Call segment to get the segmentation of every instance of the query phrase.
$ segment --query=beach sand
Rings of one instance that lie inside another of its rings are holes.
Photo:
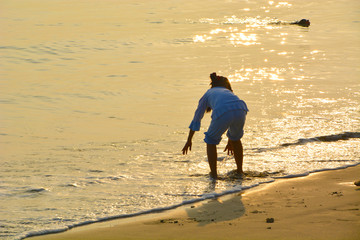
[[[37,240],[44,239],[152,239],[299,239],[360,239],[360,187],[354,186],[354,181],[360,180],[360,165],[343,169],[310,174],[309,176],[289,179],[283,179],[235,194],[231,194],[215,199],[207,200],[184,206],[176,209],[154,214],[149,214],[131,218],[114,220],[76,228],[63,233],[40,236],[31,239]]]

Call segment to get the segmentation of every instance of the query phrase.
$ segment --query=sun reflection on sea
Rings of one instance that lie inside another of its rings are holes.
[[[241,45],[248,46],[250,45],[261,44],[258,40],[257,34],[253,33],[245,33],[249,31],[243,29],[240,33],[238,28],[237,28],[230,27],[226,29],[218,28],[211,30],[209,34],[212,35],[218,35],[222,34],[226,36],[220,36],[218,37],[223,37],[228,40],[228,42],[234,46]],[[203,43],[209,40],[213,39],[213,37],[206,34],[202,34],[204,35],[196,35],[192,38],[194,43],[199,43],[197,42]]]
[[[250,45],[259,44],[261,43],[257,42],[257,35],[255,34],[249,34],[247,35],[243,33],[232,33],[228,38],[231,44],[235,45],[233,46],[242,45],[248,46]]]
[[[228,77],[230,82],[238,82],[246,80],[260,81],[268,79],[268,80],[281,81],[285,80],[286,79],[282,76],[281,76],[284,72],[288,71],[284,68],[270,67],[271,68],[265,67],[261,68],[242,68],[229,75]]]
[[[208,24],[207,30],[193,36],[193,43],[205,46],[218,47],[222,47],[224,55],[218,60],[225,59],[227,61],[220,61],[222,71],[228,78],[231,82],[248,82],[249,86],[262,82],[271,82],[275,85],[279,82],[285,82],[289,81],[303,82],[314,79],[306,71],[306,66],[310,61],[327,59],[323,50],[298,47],[294,47],[294,42],[300,41],[303,44],[303,29],[291,25],[291,19],[279,19],[272,17],[262,17],[258,15],[247,16],[247,14],[253,14],[254,8],[241,9],[244,12],[242,16],[238,15],[230,15],[218,18],[202,18],[198,20],[201,24]],[[275,8],[291,8],[293,5],[285,1],[270,1],[265,3],[261,9],[267,10]],[[234,47],[240,49],[234,54],[228,54]],[[254,49],[260,50],[254,55]]]
[[[203,36],[199,35],[195,35],[195,37],[193,37],[193,41],[196,43],[197,42],[204,42],[211,39],[212,38],[206,35],[201,35]]]
[[[202,18],[198,21],[204,24],[208,24],[220,26],[224,26],[231,25],[231,27],[218,27],[209,31],[209,33],[200,35],[198,34],[193,37],[193,43],[203,43],[207,41],[216,37],[220,39],[226,38],[230,44],[234,46],[242,45],[246,46],[262,44],[257,33],[258,29],[266,29],[271,30],[278,29],[282,29],[284,25],[282,25],[280,21],[274,18],[267,17],[263,18],[259,16],[253,17],[238,17],[234,15],[232,16],[225,16],[221,19],[206,18]],[[279,36],[280,40],[280,44],[284,45],[287,39],[288,33],[282,32]],[[292,6],[284,2],[279,2],[275,7],[284,6]],[[250,9],[246,9],[248,10],[243,11],[250,11]]]

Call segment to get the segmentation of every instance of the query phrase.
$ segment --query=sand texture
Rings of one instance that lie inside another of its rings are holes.
[[[305,177],[289,179],[283,179],[249,190],[240,193],[228,195],[217,199],[208,200],[185,206],[174,210],[127,219],[120,219],[77,228],[58,234],[41,236],[34,239],[146,239],[294,239],[360,239],[360,188],[353,183],[360,179],[360,166],[345,169],[315,173]]]

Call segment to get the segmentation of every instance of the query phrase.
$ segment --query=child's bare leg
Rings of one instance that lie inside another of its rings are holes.
[[[243,163],[243,147],[241,141],[241,140],[236,141],[232,141],[230,140],[233,147],[235,161],[236,161],[237,168],[237,172],[239,173],[243,173],[243,167],[242,169]]]
[[[208,160],[211,172],[211,178],[212,176],[215,180],[217,177],[217,150],[216,145],[212,144],[207,144],[207,152]]]

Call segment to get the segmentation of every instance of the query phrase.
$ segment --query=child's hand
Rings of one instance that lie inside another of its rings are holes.
[[[228,155],[233,155],[233,147],[231,143],[229,142],[231,141],[229,141],[226,146],[224,150],[224,153],[226,150]]]
[[[187,154],[188,150],[191,151],[192,143],[191,141],[187,141],[183,149],[182,148],[183,155]]]

